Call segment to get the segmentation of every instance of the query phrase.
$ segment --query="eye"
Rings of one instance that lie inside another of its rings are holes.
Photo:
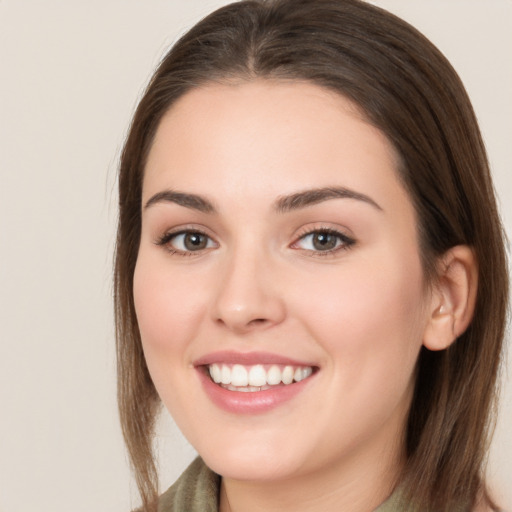
[[[157,245],[165,246],[173,253],[189,254],[194,252],[198,252],[203,250],[212,248],[216,246],[215,242],[207,235],[199,231],[187,230],[189,231],[182,231],[175,233],[166,233],[161,239],[157,241]]]
[[[292,247],[315,252],[321,252],[328,253],[336,251],[340,249],[347,249],[356,242],[353,239],[335,230],[329,229],[320,229],[309,232],[303,235],[294,243]]]

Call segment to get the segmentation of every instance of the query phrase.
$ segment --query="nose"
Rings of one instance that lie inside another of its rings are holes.
[[[217,292],[214,299],[213,310],[213,319],[218,324],[237,334],[242,334],[261,329],[266,329],[282,322],[286,315],[284,299],[279,291],[279,283],[277,277],[278,271],[272,263],[270,255],[260,252],[254,255],[254,251],[246,251],[233,254],[230,258],[223,262],[224,268],[218,277]]]

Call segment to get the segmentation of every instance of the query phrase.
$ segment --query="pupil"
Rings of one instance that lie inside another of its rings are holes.
[[[314,236],[313,243],[315,249],[322,250],[328,250],[332,249],[336,247],[336,236],[328,233],[319,233]]]
[[[184,244],[187,250],[191,250],[192,251],[202,249],[206,247],[206,237],[199,233],[190,233],[185,236]]]

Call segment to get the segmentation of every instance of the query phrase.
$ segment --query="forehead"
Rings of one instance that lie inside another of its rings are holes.
[[[164,116],[157,131],[146,165],[143,194],[145,198],[165,188],[192,191],[203,195],[266,197],[271,200],[280,195],[292,193],[301,189],[331,186],[345,186],[366,194],[379,196],[387,202],[408,199],[397,175],[398,159],[394,149],[384,134],[367,121],[356,105],[343,96],[313,84],[300,82],[259,81],[228,84],[212,84],[192,90],[179,99]]]

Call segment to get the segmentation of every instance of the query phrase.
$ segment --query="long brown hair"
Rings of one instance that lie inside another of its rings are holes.
[[[464,243],[472,247],[478,262],[479,285],[475,315],[467,331],[447,350],[434,353],[422,348],[418,362],[416,387],[408,420],[405,443],[407,459],[400,484],[408,501],[421,504],[421,510],[448,511],[461,502],[471,508],[484,490],[482,470],[494,414],[496,386],[507,311],[508,281],[503,236],[486,155],[474,113],[460,79],[443,55],[418,31],[390,13],[359,0],[255,0],[235,3],[219,9],[200,22],[178,41],[161,62],[137,108],[121,158],[119,178],[119,218],[115,270],[115,307],[117,334],[119,407],[122,427],[145,511],[156,511],[157,475],[152,450],[153,426],[160,402],[145,364],[133,301],[132,283],[140,236],[142,180],[146,158],[162,115],[186,92],[207,82],[261,78],[308,81],[341,94],[358,104],[369,120],[387,136],[401,157],[399,174],[412,199],[417,214],[422,258],[426,276],[434,279],[436,259],[453,246]]]

